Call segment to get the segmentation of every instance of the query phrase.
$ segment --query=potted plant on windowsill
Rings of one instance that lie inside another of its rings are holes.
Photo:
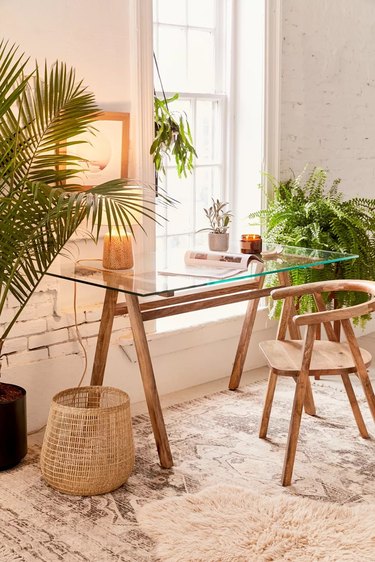
[[[106,217],[109,227],[133,233],[132,222],[141,226],[139,214],[155,219],[154,199],[151,188],[122,177],[82,191],[76,179],[87,165],[86,160],[71,153],[71,149],[83,142],[76,137],[93,129],[92,122],[101,114],[93,96],[75,77],[75,72],[62,63],[55,63],[50,70],[45,66],[42,72],[36,64],[31,72],[26,73],[28,61],[23,54],[18,54],[17,48],[0,41],[0,319],[8,298],[11,294],[19,302],[19,307],[0,335],[0,356],[4,342],[43,276],[76,229],[85,221],[94,239],[98,240],[102,220]],[[0,468],[17,463],[25,452],[25,426],[17,434],[23,443],[18,449],[19,453],[13,455],[11,451],[0,451],[0,458],[6,459]],[[7,408],[12,399],[10,385],[0,384],[0,408]],[[7,423],[1,418],[1,435],[12,433],[14,419],[10,416]],[[0,447],[8,447],[4,441],[0,441]],[[149,188],[150,198],[143,195]]]
[[[217,199],[212,198],[212,205],[208,208],[204,208],[204,213],[210,224],[209,228],[202,229],[199,231],[208,231],[208,243],[210,251],[227,251],[229,246],[229,235],[228,230],[232,215],[230,211],[225,210],[228,204],[227,202],[223,202]]]
[[[294,270],[290,273],[293,284],[299,284],[330,279],[375,279],[375,199],[362,198],[358,197],[346,200],[338,188],[340,179],[334,180],[331,186],[327,186],[327,170],[316,167],[306,176],[305,172],[296,177],[292,177],[285,181],[279,181],[269,176],[273,189],[273,194],[266,209],[251,214],[249,219],[260,218],[265,230],[263,235],[267,242],[317,249],[358,254],[358,259],[340,262],[319,269],[310,268]],[[363,302],[368,297],[364,293],[342,292],[337,294],[335,306],[345,305],[350,306]],[[298,303],[298,312],[303,313],[313,309],[314,303],[312,297],[302,297]],[[367,319],[362,317],[360,321],[364,323]],[[277,316],[280,310],[276,308]]]

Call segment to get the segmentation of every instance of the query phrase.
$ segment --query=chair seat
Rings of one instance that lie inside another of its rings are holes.
[[[329,341],[315,340],[310,367],[310,375],[354,373],[356,369],[348,344]],[[298,375],[301,369],[303,350],[303,340],[297,340],[282,341],[276,340],[270,340],[259,343],[260,347],[265,356],[270,367],[278,374],[291,375]],[[370,353],[366,350],[360,348],[361,353],[366,367],[370,365],[372,358]]]

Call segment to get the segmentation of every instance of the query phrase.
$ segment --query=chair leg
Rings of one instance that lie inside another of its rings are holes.
[[[288,438],[285,457],[282,476],[282,485],[286,486],[290,485],[292,477],[298,438],[304,402],[309,381],[309,371],[316,329],[314,325],[308,325],[304,341],[303,359],[299,376],[297,382],[295,392],[292,412],[289,429]]]
[[[309,377],[308,376],[307,381],[306,391],[305,398],[304,407],[306,414],[313,416],[316,416],[316,410],[312,389],[311,382]]]
[[[289,486],[291,482],[293,471],[297,445],[302,414],[303,407],[306,391],[306,384],[309,376],[301,374],[297,379],[292,412],[289,429],[287,445],[282,476],[282,486]]]
[[[364,421],[361,413],[355,393],[350,380],[349,375],[345,374],[346,375],[341,375],[342,379],[353,413],[359,431],[362,438],[370,438]]]
[[[358,374],[362,387],[372,415],[374,422],[375,420],[375,397],[371,382],[369,378],[368,373],[366,368],[358,367]]]
[[[374,421],[375,421],[375,397],[369,376],[360,351],[358,343],[351,324],[349,320],[345,319],[341,321],[356,367],[359,378]]]
[[[276,373],[271,369],[269,374],[268,383],[264,404],[259,433],[259,438],[265,439],[267,437],[267,433],[271,411],[277,379]]]

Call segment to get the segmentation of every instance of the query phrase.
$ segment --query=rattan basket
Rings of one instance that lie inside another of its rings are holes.
[[[84,496],[101,494],[112,491],[122,485],[128,478],[134,466],[134,447],[132,431],[129,396],[124,392],[113,387],[91,386],[64,390],[53,397],[41,453],[41,471],[46,481],[54,488],[65,493]]]

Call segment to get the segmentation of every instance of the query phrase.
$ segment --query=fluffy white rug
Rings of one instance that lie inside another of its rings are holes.
[[[137,517],[142,529],[156,542],[155,554],[158,560],[165,562],[273,562],[287,561],[310,562],[373,562],[375,558],[375,506],[363,505],[349,507],[285,496],[267,497],[239,487],[221,485],[207,488],[198,493],[155,501],[145,505],[139,510]]]

